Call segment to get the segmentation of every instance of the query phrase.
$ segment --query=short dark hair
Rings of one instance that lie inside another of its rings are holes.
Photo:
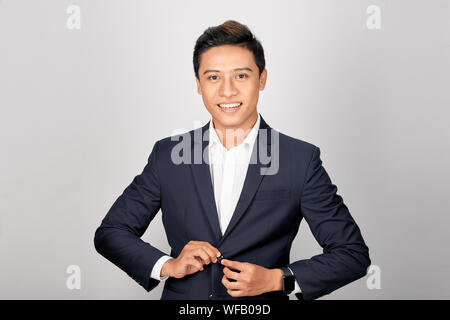
[[[199,80],[199,76],[198,72],[200,64],[201,54],[212,47],[229,44],[246,48],[252,52],[254,57],[255,63],[258,67],[260,76],[265,67],[264,50],[259,40],[252,33],[247,26],[233,20],[228,20],[220,25],[207,28],[197,40],[195,46],[193,56],[193,62],[195,75]]]

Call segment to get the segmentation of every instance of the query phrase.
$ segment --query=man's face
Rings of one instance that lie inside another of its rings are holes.
[[[213,118],[215,127],[221,129],[239,129],[237,128],[247,129],[251,127],[258,117],[257,106],[259,95],[259,91],[264,89],[267,75],[266,68],[259,77],[259,70],[254,60],[253,53],[247,49],[232,45],[223,45],[210,48],[201,55],[199,70],[199,79],[196,78],[198,92],[202,97],[204,103],[207,109]],[[230,104],[239,106],[230,108]]]

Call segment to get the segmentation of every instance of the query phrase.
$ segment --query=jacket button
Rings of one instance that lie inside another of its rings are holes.
[[[211,294],[209,294],[208,298],[211,299],[213,298],[213,295]]]

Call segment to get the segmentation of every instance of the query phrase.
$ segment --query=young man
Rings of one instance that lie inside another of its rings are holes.
[[[156,142],[142,173],[136,177],[115,202],[97,230],[94,241],[97,251],[128,274],[148,291],[156,287],[162,279],[166,281],[161,299],[289,299],[288,294],[295,294],[298,299],[310,300],[320,297],[364,276],[370,263],[369,252],[357,225],[322,165],[319,148],[309,143],[287,136],[272,129],[257,111],[259,92],[264,89],[267,77],[263,48],[247,27],[235,21],[227,21],[220,26],[208,28],[199,38],[195,46],[193,62],[198,91],[212,119],[203,127],[179,136],[169,137]],[[302,219],[306,220],[315,238],[323,249],[323,254],[289,263],[290,249]],[[172,252],[168,255],[140,239],[159,209]]]

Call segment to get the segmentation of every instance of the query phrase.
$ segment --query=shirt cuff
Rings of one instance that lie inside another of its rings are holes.
[[[168,278],[168,276],[160,277],[162,267],[167,260],[174,259],[170,256],[166,255],[164,256],[163,256],[158,260],[157,261],[154,266],[151,273],[151,278],[160,281],[164,280]]]
[[[288,295],[293,295],[297,293],[301,293],[301,290],[299,285],[296,279],[295,282],[295,286],[294,290]],[[294,274],[290,268],[288,266],[288,269],[292,272],[290,273]]]

